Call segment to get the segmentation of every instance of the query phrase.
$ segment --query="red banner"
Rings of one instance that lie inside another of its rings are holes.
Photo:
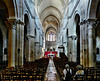
[[[45,56],[43,57],[47,58],[51,56],[56,57],[57,55],[57,51],[45,51]]]

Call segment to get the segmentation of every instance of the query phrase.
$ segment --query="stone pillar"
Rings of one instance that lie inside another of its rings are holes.
[[[95,48],[95,43],[94,45],[95,40],[94,42],[95,36],[95,30],[94,32],[95,28],[93,27],[94,21],[95,20],[89,20],[88,29],[88,36],[89,50],[89,67],[95,67],[95,59],[94,61],[95,57],[95,53],[96,54],[94,50]]]
[[[33,45],[32,46],[32,53],[33,51],[32,56],[32,61],[36,60],[35,59],[35,37],[33,37],[32,40]]]
[[[83,37],[82,33],[83,29],[82,31],[82,26],[80,24],[80,64],[83,65],[83,41],[82,43],[83,38],[82,35]]]
[[[44,51],[43,55],[45,55],[45,51],[48,51],[46,49],[48,48],[45,48],[45,42],[46,44],[45,40],[46,42],[45,38],[45,34],[44,32],[44,36],[43,45]]]
[[[58,48],[59,46],[59,41],[57,41],[57,48],[58,56],[56,57],[60,57],[60,52]]]
[[[40,49],[39,45],[40,43],[39,42],[35,42],[35,59],[38,59],[39,51],[39,47]]]
[[[70,35],[68,38],[68,60],[70,61],[74,61],[72,60],[73,58],[72,50],[73,46],[72,48],[72,42],[73,44],[72,39]]]
[[[80,25],[80,56],[81,60],[80,58],[80,64],[84,66],[84,67],[88,67],[88,58],[89,60],[88,55],[88,33],[87,20],[85,20],[81,22]]]
[[[27,49],[28,53],[27,55],[26,53],[27,57],[26,55],[27,61],[31,61],[31,44],[30,35],[27,35],[28,39],[28,51]]]
[[[83,23],[82,28],[82,35],[83,41],[82,39],[83,45],[83,50],[82,48],[83,52],[83,66],[87,65],[86,64],[86,58],[85,45],[85,25]]]
[[[38,59],[40,47],[39,46],[39,42],[37,42],[36,45],[36,59]]]
[[[41,41],[42,43],[41,37],[41,33],[39,36],[39,57],[41,53]]]
[[[19,38],[19,24],[17,24],[16,33],[16,43],[15,56],[15,66],[18,66],[18,50]]]
[[[40,45],[40,58],[42,55],[42,47],[44,46]]]
[[[88,31],[87,22],[85,25],[85,47],[84,52],[86,56],[85,60],[86,62],[86,63],[85,67],[89,67],[89,62],[88,64],[89,61],[88,54],[89,56],[88,51]]]
[[[9,41],[8,46],[8,67],[15,67],[15,48],[16,50],[15,45],[16,33],[16,29],[17,23],[16,19],[8,19],[8,21],[9,21],[11,25],[9,29],[9,36],[8,41],[9,39],[8,43]]]
[[[23,51],[24,45],[24,23],[22,21],[18,20],[18,22],[16,30],[16,47],[15,51],[16,49],[15,58],[15,66],[23,66],[23,62],[24,56],[23,58],[23,53],[24,49]]]
[[[19,60],[18,63],[19,61],[18,65],[20,66],[23,66],[24,60],[24,53],[23,55],[24,51],[24,23],[21,21],[19,21],[19,25],[20,29],[19,27],[20,30],[19,35],[20,33],[19,38],[19,50],[20,48],[19,56]]]
[[[29,57],[28,55],[29,60],[27,61],[34,61],[35,59],[35,37],[32,35],[28,35],[29,41]]]
[[[73,45],[72,51],[72,55],[73,59],[72,60],[73,62],[77,62],[77,50],[76,52],[77,48],[77,41],[76,43],[77,39],[77,36],[72,36],[73,43],[72,47]]]
[[[28,60],[29,62],[29,40],[27,36],[27,39],[25,43],[25,46],[24,49],[25,47],[24,51],[25,57],[27,62]]]

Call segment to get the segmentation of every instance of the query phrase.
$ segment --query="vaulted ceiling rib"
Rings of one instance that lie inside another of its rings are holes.
[[[60,25],[60,23],[63,17],[63,10],[65,3],[66,0],[37,0],[38,4],[37,3],[38,9],[38,11],[41,22],[42,23],[44,32],[46,33],[48,28],[51,27],[52,27],[57,30],[58,30],[58,28]]]

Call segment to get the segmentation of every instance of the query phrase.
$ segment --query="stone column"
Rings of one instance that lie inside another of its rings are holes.
[[[88,30],[87,24],[87,20],[85,20],[81,22],[80,25],[80,56],[81,60],[80,58],[80,64],[84,66],[85,67],[89,67],[87,66],[88,64],[88,44],[87,39],[88,41],[88,37],[87,32],[88,34],[87,28]]]
[[[38,59],[39,53],[39,52],[40,46],[39,48],[40,43],[39,42],[35,42],[35,59]]]
[[[28,59],[26,60],[30,62],[31,60],[31,44],[30,35],[27,35],[28,39],[28,52],[26,53],[28,53],[26,57]]]
[[[82,30],[83,34],[82,32],[83,41],[82,39],[83,45],[83,50],[82,48],[83,52],[83,65],[85,68],[86,64],[86,53],[85,49],[86,51],[85,46],[85,40],[86,42],[85,37],[85,22],[82,26]]]
[[[45,55],[46,48],[45,47],[45,42],[46,44],[45,40],[46,42],[45,38],[45,34],[44,32],[44,36],[43,45],[44,51],[43,55]]]
[[[42,54],[42,47],[43,47],[42,43],[43,39],[42,41],[42,34],[40,37],[40,57]]]
[[[83,65],[83,41],[82,43],[83,39],[83,35],[82,34],[83,30],[81,29],[83,29],[81,23],[80,25],[80,64]]]
[[[28,55],[29,60],[27,61],[34,61],[35,59],[35,54],[34,56],[35,52],[35,37],[32,35],[28,35],[29,41],[29,57]]]
[[[72,44],[72,42],[73,44],[72,39],[70,35],[68,38],[68,59],[69,61],[73,61],[72,58],[73,60],[72,52],[72,47],[73,49]]]
[[[24,60],[24,53],[23,55],[24,51],[24,23],[23,22],[19,20],[19,24],[18,22],[19,26],[19,31],[20,29],[19,34],[20,34],[19,37],[19,50],[20,48],[19,56],[19,60],[18,63],[19,61],[18,65],[20,66],[23,66]]]
[[[58,56],[56,57],[60,57],[60,53],[58,48],[59,46],[59,41],[57,41],[57,48]]]
[[[77,48],[77,41],[76,43],[77,39],[77,36],[72,36],[73,43],[72,54],[73,59],[72,60],[73,62],[77,62],[77,50],[76,52]]]
[[[39,45],[40,49],[39,50],[40,53],[39,54],[43,53],[42,52],[42,45]]]
[[[85,67],[88,67],[89,66],[88,62],[89,62],[88,54],[89,56],[88,51],[88,31],[87,22],[85,25],[85,47],[84,51],[86,56],[86,60],[85,58],[86,63]]]
[[[18,50],[19,38],[19,24],[17,24],[16,33],[16,43],[15,56],[15,66],[18,66]]]
[[[89,46],[88,44],[89,48],[89,67],[95,67],[95,59],[94,61],[95,57],[95,51],[94,53],[95,46],[94,42],[95,36],[95,31],[94,33],[95,28],[93,27],[94,21],[95,20],[89,20],[88,29],[88,40]]]
[[[17,23],[16,19],[8,19],[8,20],[10,23],[11,24],[9,30],[9,36],[8,41],[9,39],[8,43],[9,41],[8,46],[8,67],[15,67],[15,48],[16,50],[15,45],[16,33],[16,29]]]
[[[24,42],[25,46],[24,44],[25,48],[24,46],[25,49],[24,50],[25,57],[27,62],[28,60],[29,62],[29,38],[27,37],[25,44]]]
[[[32,56],[32,61],[36,60],[35,59],[35,37],[33,37],[32,40],[32,52],[31,50]]]

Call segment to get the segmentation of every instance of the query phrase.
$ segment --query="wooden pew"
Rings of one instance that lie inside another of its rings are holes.
[[[22,80],[25,81],[23,80],[30,81],[43,81],[45,73],[46,73],[46,70],[48,65],[49,59],[43,58],[41,59],[39,59],[34,62],[25,62],[27,63],[23,66],[25,67],[19,67],[13,68],[15,67],[6,68],[6,69],[2,71],[1,76],[1,80],[5,80],[3,81],[7,80],[11,81],[9,80],[16,81],[14,80],[18,81]]]

